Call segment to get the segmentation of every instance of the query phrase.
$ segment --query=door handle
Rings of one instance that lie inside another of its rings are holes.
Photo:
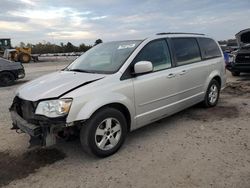
[[[186,74],[187,71],[186,70],[182,70],[179,74],[179,75],[183,75]]]
[[[167,78],[171,78],[175,77],[175,74],[174,73],[170,73],[167,77]]]

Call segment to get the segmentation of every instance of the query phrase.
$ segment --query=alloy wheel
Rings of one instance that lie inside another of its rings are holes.
[[[109,150],[113,148],[117,145],[120,140],[121,136],[121,131],[122,131],[120,122],[117,119],[113,118],[108,118],[104,120],[98,125],[98,126],[95,133],[95,142],[98,148],[102,150]]]
[[[214,104],[217,100],[218,96],[218,87],[214,84],[212,85],[211,86],[209,90],[208,101],[209,99],[210,104]]]

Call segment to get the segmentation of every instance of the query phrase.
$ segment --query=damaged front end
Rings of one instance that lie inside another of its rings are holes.
[[[56,144],[56,141],[59,136],[64,134],[62,132],[67,129],[66,126],[66,116],[58,117],[54,118],[50,118],[40,115],[35,114],[35,111],[37,106],[39,102],[34,102],[22,99],[17,96],[13,99],[13,103],[10,108],[11,117],[13,122],[13,126],[12,129],[15,130],[19,131],[24,132],[30,135],[30,147],[35,145],[46,146],[50,146]]]

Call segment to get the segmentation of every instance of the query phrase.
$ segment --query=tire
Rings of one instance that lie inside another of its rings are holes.
[[[241,73],[237,71],[235,72],[231,72],[232,76],[239,76],[240,74]]]
[[[209,85],[206,92],[205,98],[203,103],[205,107],[213,107],[217,105],[220,93],[220,85],[214,78],[209,84]]]
[[[8,72],[3,72],[1,73],[0,74],[0,86],[8,86],[13,85],[15,81],[15,77],[12,73]]]
[[[31,56],[29,54],[25,53],[20,53],[19,56],[19,58],[18,58],[21,63],[29,63],[31,60]]]
[[[124,142],[126,137],[127,131],[127,124],[126,120],[124,116],[120,111],[113,108],[103,108],[95,113],[82,127],[80,133],[80,139],[83,150],[89,154],[94,155],[98,157],[106,157],[111,155],[118,151]]]

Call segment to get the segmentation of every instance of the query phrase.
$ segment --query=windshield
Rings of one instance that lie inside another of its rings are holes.
[[[120,41],[104,43],[98,45],[94,47],[85,53],[77,59],[64,70],[68,71],[73,71],[84,72],[95,73],[108,74],[117,72],[130,55],[142,41],[140,40],[135,40],[133,41]]]

